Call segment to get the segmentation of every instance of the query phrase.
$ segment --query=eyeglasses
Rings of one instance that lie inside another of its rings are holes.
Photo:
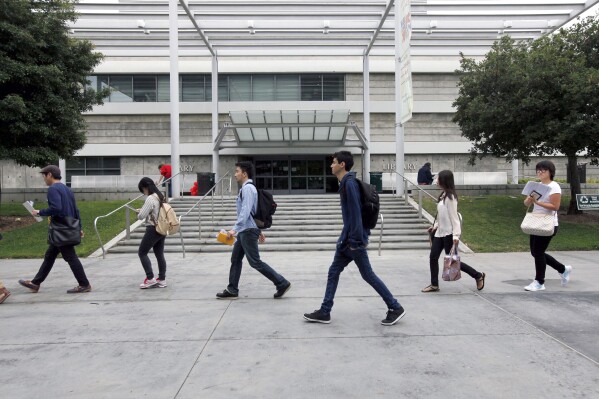
[[[537,174],[543,173],[549,170],[545,169],[538,169],[537,171],[536,169],[536,174]]]

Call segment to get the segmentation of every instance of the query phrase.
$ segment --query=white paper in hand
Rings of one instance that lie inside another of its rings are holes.
[[[522,194],[528,196],[534,195],[537,200],[541,197],[545,195],[550,192],[550,187],[539,182],[529,181],[523,189]]]
[[[42,222],[43,220],[43,218],[42,217],[33,215],[33,213],[32,213],[34,209],[33,206],[33,201],[25,201],[23,204],[23,205],[28,211],[36,220],[38,222]]]

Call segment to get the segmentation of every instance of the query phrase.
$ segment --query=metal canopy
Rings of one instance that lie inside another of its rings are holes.
[[[350,110],[306,110],[290,111],[280,110],[278,111],[233,111],[229,113],[231,123],[225,123],[221,129],[217,138],[214,149],[249,147],[267,148],[265,147],[278,148],[290,146],[311,147],[336,147],[340,146],[355,147],[366,149],[368,146],[363,134],[354,122],[349,121]],[[347,133],[349,129],[353,130],[359,140],[347,138]],[[228,132],[233,132],[234,140],[225,141]]]
[[[372,56],[394,56],[394,12],[389,0],[179,0],[179,56],[192,56],[283,56],[288,55],[361,56],[368,47]],[[411,0],[411,56],[456,56],[460,51],[469,56],[484,55],[496,39],[506,34],[518,39],[532,40],[551,32],[596,4],[597,0]],[[110,57],[167,57],[169,52],[168,29],[168,0],[81,0],[75,5],[80,17],[71,27],[73,36],[88,39],[95,43],[97,50]]]

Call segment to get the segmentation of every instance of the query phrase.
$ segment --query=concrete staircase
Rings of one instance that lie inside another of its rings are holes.
[[[276,195],[275,200],[278,205],[277,211],[273,218],[273,226],[265,232],[268,241],[260,246],[260,251],[334,250],[338,236],[342,228],[342,221],[338,194],[333,194],[321,195]],[[426,229],[428,225],[424,219],[418,219],[417,212],[413,207],[405,205],[404,200],[388,195],[381,195],[381,213],[384,217],[384,226],[382,245],[382,250],[415,249],[425,249],[429,247]],[[221,208],[221,201],[215,198],[214,221],[212,219],[209,199],[202,207],[202,233],[200,238],[198,231],[198,212],[195,208],[182,222],[182,230],[186,252],[231,252],[231,247],[217,242],[215,237],[220,229],[229,230],[235,223],[235,196],[224,200],[224,204]],[[139,228],[131,234],[130,240],[122,240],[108,251],[114,253],[136,253],[145,229]],[[178,215],[185,214],[198,199],[197,197],[185,197],[171,202]],[[179,234],[166,238],[165,252],[182,252]],[[380,223],[371,231],[370,246],[372,251],[378,250]]]

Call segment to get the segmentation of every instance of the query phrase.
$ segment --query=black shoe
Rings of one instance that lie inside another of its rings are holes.
[[[217,299],[228,299],[233,300],[238,299],[238,294],[235,294],[231,293],[225,289],[222,293],[217,293],[216,295]]]
[[[312,313],[307,313],[303,316],[305,320],[312,322],[316,322],[320,323],[329,324],[331,319],[330,317],[330,313],[326,313],[322,312],[319,308],[319,310],[316,310]]]
[[[86,285],[88,286],[77,286],[71,289],[67,290],[67,293],[70,294],[83,293],[90,292],[92,288],[91,285]]]
[[[40,285],[37,285],[31,282],[31,280],[18,280],[19,284],[30,289],[31,291],[36,293],[39,291]]]
[[[387,314],[385,319],[381,321],[381,325],[389,326],[393,325],[399,321],[406,313],[404,309],[400,305],[400,308],[395,310],[391,309],[388,310]]]
[[[286,282],[288,283],[282,288],[277,290],[275,294],[273,296],[275,299],[283,297],[283,295],[291,288],[291,284],[290,282]]]

